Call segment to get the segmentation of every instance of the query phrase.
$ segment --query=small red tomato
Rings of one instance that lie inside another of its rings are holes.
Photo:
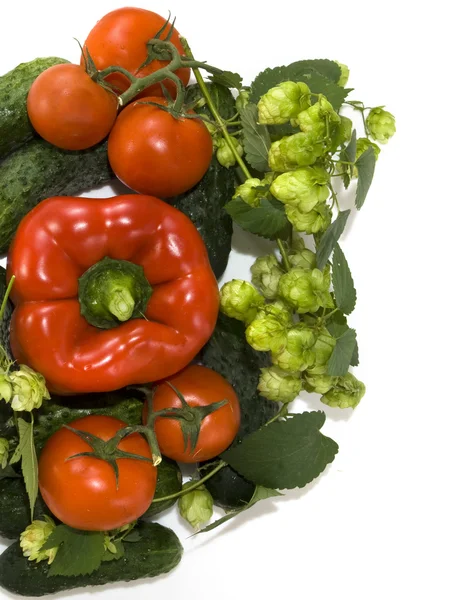
[[[117,98],[114,94],[95,82],[91,78],[81,66],[70,64],[61,64],[52,66],[39,75],[31,86],[27,100],[27,110],[31,123],[38,134],[53,145],[66,150],[82,150],[93,146],[103,140],[108,134],[116,120],[118,103]]]
[[[92,447],[77,434],[65,428],[61,428],[49,438],[40,456],[39,463],[39,489],[43,499],[50,510],[58,519],[71,527],[83,530],[102,531],[116,529],[137,519],[149,508],[155,492],[157,473],[151,461],[129,458],[117,458],[118,474],[117,480],[112,466],[104,460],[93,457],[74,455],[92,451]],[[128,425],[113,417],[93,415],[78,419],[68,424],[72,428],[93,434],[105,441],[113,438],[117,431]],[[151,454],[148,444],[140,434],[135,433],[124,438],[117,447],[121,450],[151,459]]]
[[[110,66],[120,66],[139,78],[144,77],[166,66],[170,61],[157,59],[147,62],[148,52],[148,42],[157,36],[159,31],[164,28],[161,38],[163,41],[170,33],[171,25],[166,23],[166,19],[151,11],[133,7],[126,7],[111,11],[97,22],[88,35],[84,45],[87,49],[97,69],[102,70]],[[106,77],[106,81],[121,93],[130,87],[130,81],[122,74],[117,72]],[[157,83],[143,91],[139,96],[163,96],[161,83]],[[169,41],[176,47],[180,54],[185,54],[178,31],[174,28]],[[190,68],[180,68],[175,72],[186,86],[190,78]],[[161,82],[173,97],[176,93],[176,84],[168,79]],[[80,62],[84,63],[83,55]]]
[[[155,390],[153,398],[153,412],[169,408],[181,408],[182,404],[178,395],[167,382],[171,383],[182,395],[186,402],[192,409],[196,407],[206,407],[212,404],[226,399],[227,403],[205,417],[201,423],[196,447],[192,449],[190,441],[185,448],[183,432],[179,420],[166,417],[157,417],[155,421],[155,431],[161,452],[163,455],[179,462],[190,463],[202,461],[215,457],[225,450],[233,441],[239,430],[241,413],[239,400],[232,386],[218,373],[206,367],[195,365],[191,365],[178,373],[159,383]],[[143,415],[144,423],[147,419],[147,405],[145,405]]]
[[[165,98],[149,97],[134,102],[126,107],[119,116],[110,134],[108,142],[108,155],[111,166],[117,177],[126,185],[136,192],[161,198],[170,198],[191,189],[205,174],[211,162],[213,151],[213,144],[211,136],[203,122],[198,118],[175,117],[160,107],[167,104]]]

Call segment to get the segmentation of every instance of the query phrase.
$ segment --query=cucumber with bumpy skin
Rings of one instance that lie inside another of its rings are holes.
[[[73,196],[112,180],[114,176],[108,162],[106,141],[86,151],[66,151],[55,147],[43,140],[34,140],[8,156],[0,165],[0,253],[5,253],[22,218],[42,200],[54,196]]]
[[[0,77],[0,160],[32,138],[35,133],[28,117],[26,103],[29,90],[35,79],[44,71],[54,65],[68,63],[65,59],[55,57],[36,58],[29,62],[20,64],[11,71]]]
[[[103,562],[97,570],[87,575],[68,576],[56,575],[48,578],[48,561],[34,562],[24,557],[18,541],[11,545],[0,555],[0,586],[12,593],[23,596],[42,596],[80,587],[95,586],[116,582],[128,581],[157,576],[171,571],[180,562],[183,552],[183,548],[177,536],[172,530],[155,523],[139,523],[136,530],[141,536],[139,540],[133,543],[124,542],[125,555],[119,559]]]

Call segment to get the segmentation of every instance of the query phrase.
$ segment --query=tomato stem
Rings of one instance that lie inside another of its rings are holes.
[[[243,173],[247,179],[251,178],[251,175],[247,167],[238,152],[227,129],[226,123],[219,113],[212,99],[208,89],[200,72],[197,66],[192,68],[195,77],[208,106],[220,129],[227,144],[234,156]],[[194,59],[190,46],[185,38],[181,37],[180,40],[185,51],[185,55],[193,61]],[[203,68],[210,70],[209,65],[204,65]]]

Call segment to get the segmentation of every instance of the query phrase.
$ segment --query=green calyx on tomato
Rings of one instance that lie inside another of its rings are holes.
[[[180,391],[167,380],[167,384],[173,390],[178,397],[181,403],[181,408],[172,407],[161,410],[154,414],[163,418],[175,419],[179,422],[183,437],[184,445],[184,452],[190,447],[191,452],[196,450],[202,422],[205,418],[225,405],[229,402],[227,398],[204,406],[197,406],[193,407],[188,404]]]
[[[72,460],[82,457],[90,457],[99,459],[107,462],[113,469],[116,481],[116,489],[119,489],[119,469],[116,460],[125,458],[130,459],[152,462],[151,458],[135,453],[125,451],[118,448],[118,444],[121,439],[134,432],[134,428],[124,428],[119,430],[114,437],[106,441],[90,432],[77,429],[64,424],[65,428],[77,435],[91,447],[91,451],[79,452],[70,456],[67,460]]]
[[[232,443],[238,432],[240,425],[241,413],[239,400],[232,386],[218,373],[208,368],[198,365],[190,365],[177,373],[159,382],[154,390],[153,397],[144,407],[143,422],[154,428],[160,450],[163,455],[179,462],[193,463],[216,457]]]
[[[90,324],[103,329],[110,329],[130,319],[143,318],[148,303],[153,292],[153,288],[145,277],[143,267],[126,260],[119,260],[105,257],[89,268],[79,279],[79,292],[78,296],[82,314]]]

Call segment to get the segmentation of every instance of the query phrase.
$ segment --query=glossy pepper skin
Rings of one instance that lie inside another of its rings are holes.
[[[208,260],[207,250],[193,223],[181,212],[153,196],[124,195],[106,199],[55,197],[43,201],[22,220],[9,251],[6,277],[16,276],[11,295],[15,307],[11,324],[11,345],[14,356],[20,363],[27,364],[45,376],[49,390],[59,394],[66,394],[109,391],[133,384],[141,384],[162,379],[180,370],[188,364],[211,336],[216,322],[219,306],[218,286]],[[106,256],[120,260],[126,260],[142,266],[153,291],[143,319],[131,319],[107,331],[90,325],[81,315],[78,297],[78,279],[86,270]]]

